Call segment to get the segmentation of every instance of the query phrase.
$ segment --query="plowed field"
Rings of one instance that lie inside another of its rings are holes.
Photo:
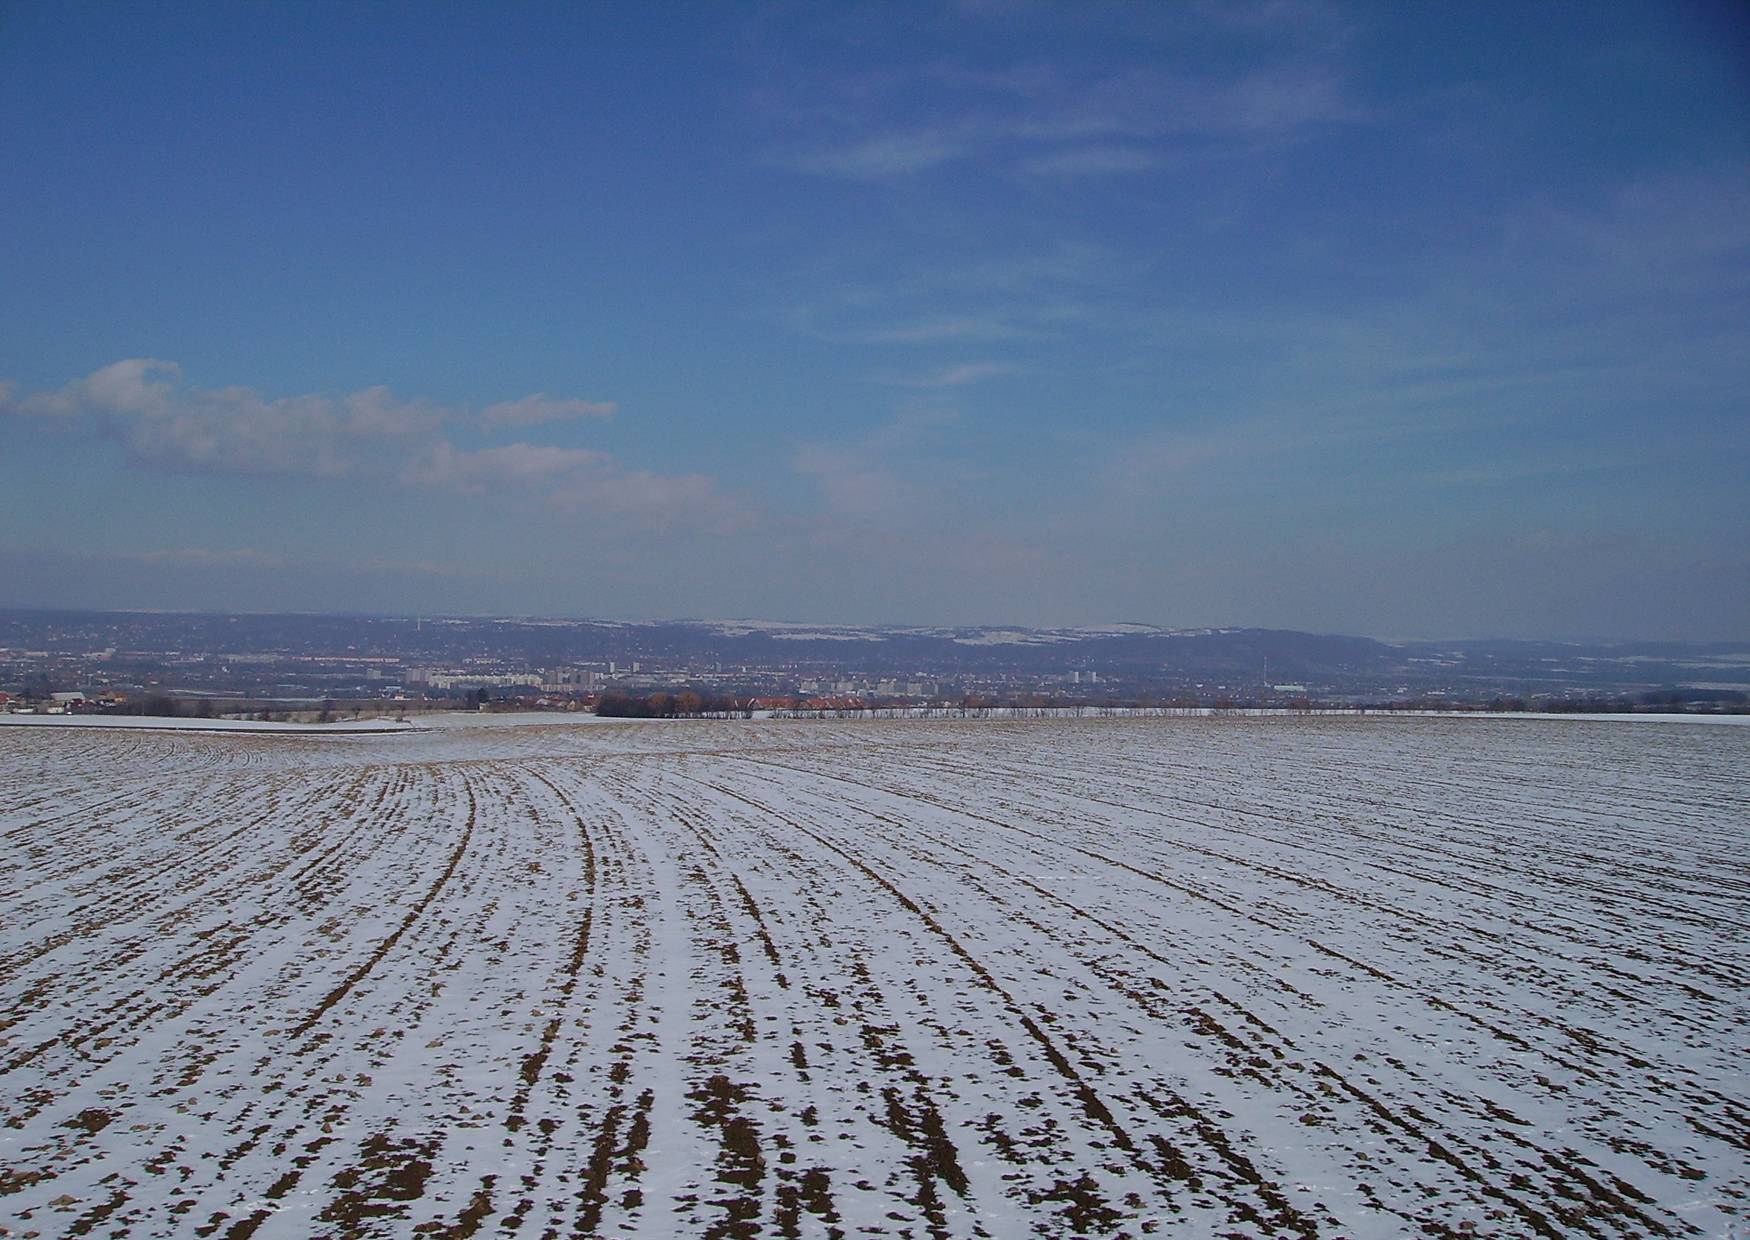
[[[1245,1236],[1722,1236],[1749,1211],[1750,728],[1563,721],[1238,718],[463,725],[412,735],[300,737],[10,729],[0,736],[0,1234],[55,1236]]]

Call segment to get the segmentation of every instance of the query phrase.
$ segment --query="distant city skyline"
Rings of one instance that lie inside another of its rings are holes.
[[[604,617],[757,617],[843,623],[1246,626],[1386,636],[1750,640],[1750,16],[1732,3],[1412,6],[1299,3],[1055,6],[1018,0],[846,6],[53,5],[13,0],[0,15],[0,460],[0,606]]]

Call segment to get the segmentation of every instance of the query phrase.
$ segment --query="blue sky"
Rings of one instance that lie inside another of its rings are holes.
[[[946,4],[832,5],[57,5],[0,3],[0,605],[782,617],[844,621],[1251,624],[1396,636],[1750,638],[1750,28],[1739,5]]]

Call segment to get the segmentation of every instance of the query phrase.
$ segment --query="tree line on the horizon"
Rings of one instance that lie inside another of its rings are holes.
[[[750,718],[753,712],[751,704],[729,695],[704,693],[689,690],[674,693],[658,692],[642,695],[612,692],[599,695],[595,705],[595,714],[602,717],[625,718]]]
[[[779,718],[915,717],[950,718],[1149,715],[1223,714],[1262,709],[1295,713],[1338,712],[1549,713],[1558,714],[1617,713],[1750,713],[1750,695],[1734,690],[1661,690],[1632,695],[1593,695],[1535,698],[1499,695],[1485,701],[1427,697],[1332,703],[1305,696],[1288,699],[1255,699],[1225,695],[1202,697],[1186,694],[1166,698],[1109,696],[1094,700],[1027,694],[970,694],[929,702],[851,698],[817,699],[760,700],[763,707]],[[598,697],[594,709],[597,716],[619,718],[751,718],[754,702],[729,696],[689,692],[640,694],[609,692]]]

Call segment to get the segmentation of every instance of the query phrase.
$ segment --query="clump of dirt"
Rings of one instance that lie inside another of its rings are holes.
[[[117,1117],[114,1113],[98,1108],[88,1108],[64,1123],[63,1127],[81,1130],[89,1134],[95,1134],[104,1130]]]
[[[338,1224],[348,1234],[356,1234],[369,1219],[404,1214],[404,1204],[422,1198],[426,1183],[433,1169],[431,1161],[437,1142],[421,1142],[410,1137],[395,1141],[386,1133],[376,1133],[361,1143],[357,1164],[338,1173],[332,1181],[341,1192],[317,1217],[323,1222]]]
[[[692,1116],[696,1123],[719,1130],[720,1140],[716,1179],[740,1191],[713,1201],[728,1213],[705,1231],[706,1240],[751,1240],[759,1234],[760,1191],[766,1168],[755,1123],[740,1112],[747,1099],[748,1089],[717,1073],[686,1095],[698,1105]]]

